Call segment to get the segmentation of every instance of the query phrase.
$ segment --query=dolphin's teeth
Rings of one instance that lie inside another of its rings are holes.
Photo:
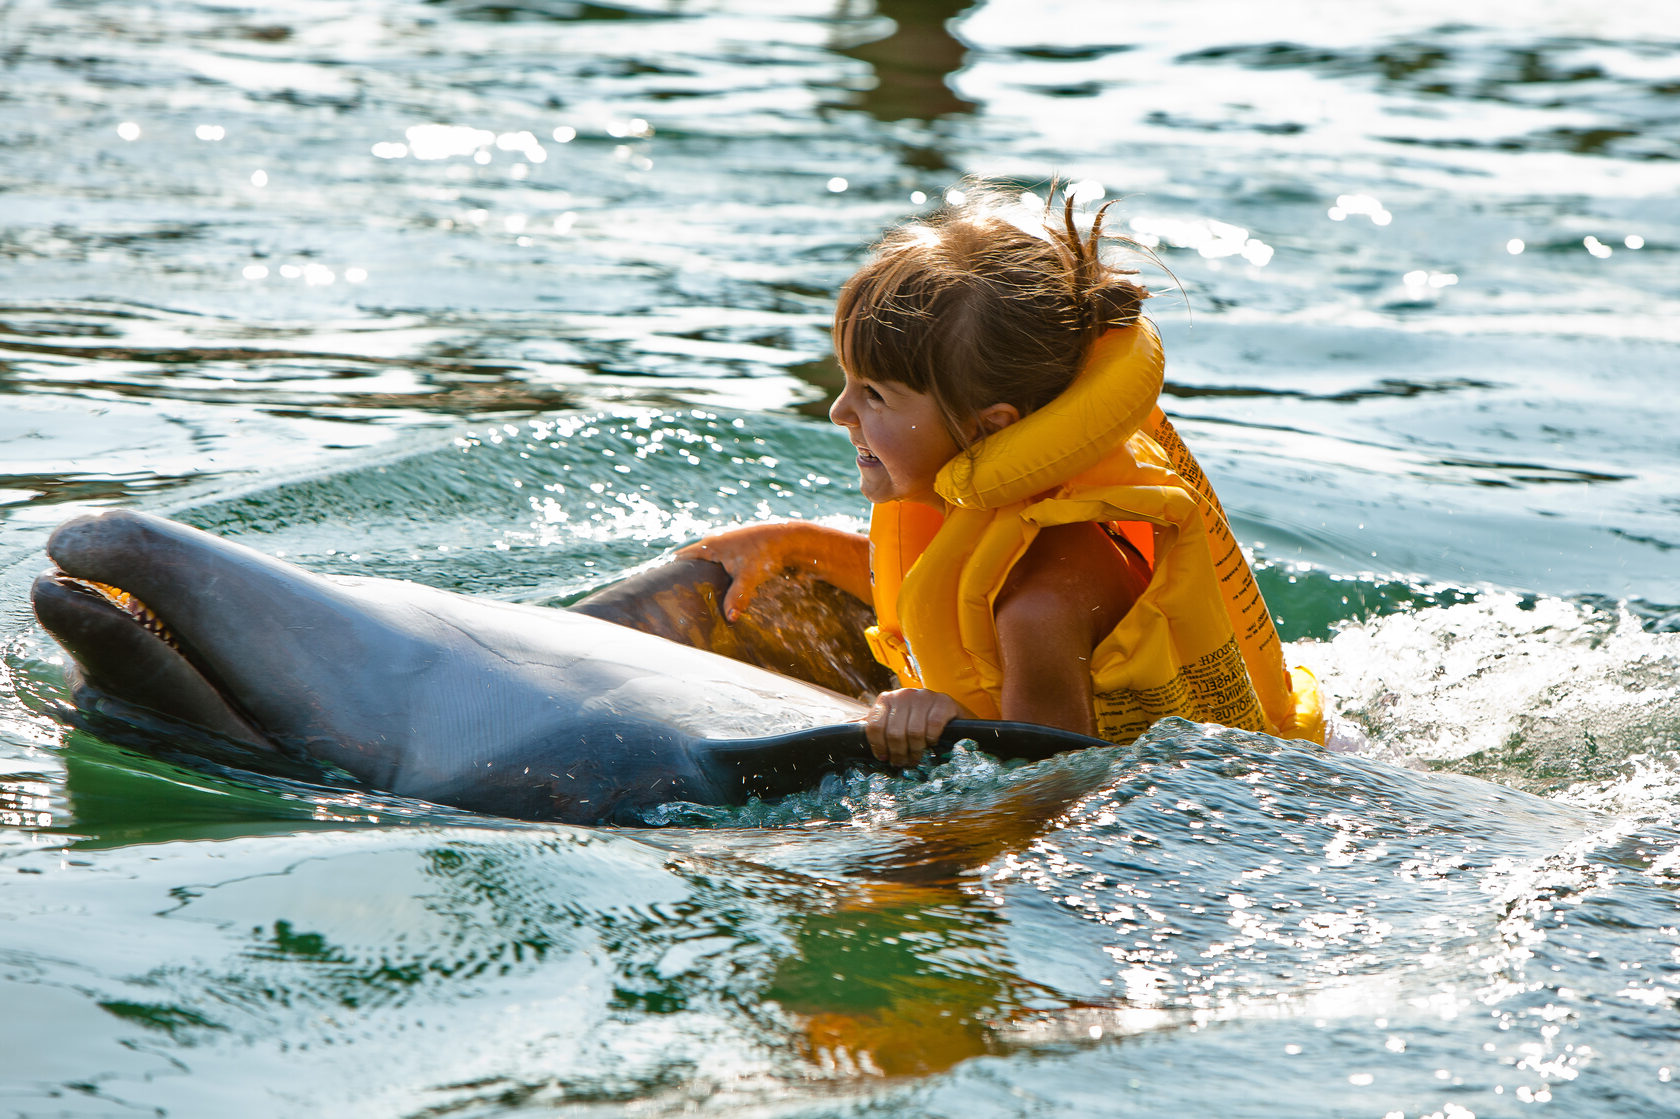
[[[127,613],[152,634],[178,650],[179,641],[156,614],[140,600],[128,592],[112,585],[86,579],[72,578],[71,581],[95,591],[112,604]]]

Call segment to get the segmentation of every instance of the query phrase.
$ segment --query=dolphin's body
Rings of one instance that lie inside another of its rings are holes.
[[[137,744],[232,758],[245,769],[340,771],[368,788],[496,815],[584,823],[641,823],[647,808],[676,800],[723,805],[807,787],[825,772],[870,760],[857,699],[581,612],[500,603],[394,580],[321,576],[168,519],[124,510],[68,520],[51,535],[47,551],[57,567],[37,578],[31,594],[37,617],[73,658],[71,718]],[[1013,731],[1014,754],[1042,754],[1091,740],[1012,724],[965,724],[950,734]]]

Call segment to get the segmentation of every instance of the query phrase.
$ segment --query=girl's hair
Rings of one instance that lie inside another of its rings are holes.
[[[1074,197],[1065,195],[1059,216],[1045,203],[1042,228],[1029,230],[1035,215],[1025,211],[1021,196],[983,187],[966,191],[962,201],[887,232],[866,264],[841,288],[834,323],[835,350],[843,368],[862,379],[902,384],[933,396],[956,443],[965,448],[978,441],[968,422],[981,410],[996,403],[1011,403],[1024,416],[1052,400],[1074,380],[1096,338],[1109,329],[1134,324],[1148,291],[1129,278],[1137,272],[1104,264],[1099,257],[1106,205],[1095,214],[1089,233],[1081,234],[1076,222]]]

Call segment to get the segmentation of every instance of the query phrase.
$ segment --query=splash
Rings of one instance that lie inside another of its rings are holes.
[[[1470,602],[1348,622],[1328,644],[1303,646],[1303,654],[1337,698],[1342,713],[1369,732],[1376,755],[1411,765],[1455,770],[1536,792],[1556,792],[1583,781],[1616,781],[1627,795],[1675,800],[1675,782],[1634,775],[1665,773],[1680,742],[1680,697],[1673,685],[1680,672],[1680,636],[1648,631],[1631,612],[1505,592],[1485,594]]]

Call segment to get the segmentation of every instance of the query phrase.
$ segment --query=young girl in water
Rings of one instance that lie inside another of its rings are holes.
[[[1155,404],[1163,380],[1160,342],[1140,309],[1148,293],[1126,272],[1099,259],[1104,212],[1081,234],[1071,197],[1052,221],[1040,221],[1015,198],[981,189],[935,214],[890,231],[838,296],[833,339],[846,382],[829,415],[856,447],[860,489],[873,506],[869,536],[800,522],[749,526],[708,537],[680,554],[719,561],[733,578],[723,609],[732,620],[766,579],[797,570],[810,573],[876,606],[870,646],[904,686],[878,695],[865,720],[867,738],[881,760],[912,765],[955,717],[1040,723],[1124,743],[1167,714],[1323,742],[1318,690],[1308,674],[1288,670],[1263,600],[1204,475]]]

